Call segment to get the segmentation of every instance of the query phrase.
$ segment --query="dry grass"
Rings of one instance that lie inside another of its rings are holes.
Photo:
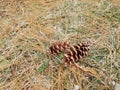
[[[0,90],[72,90],[77,84],[80,88],[80,90],[113,90],[114,88],[113,81],[119,83],[120,83],[120,11],[120,7],[119,0],[112,0],[114,1],[106,0],[1,0],[0,3]],[[52,59],[49,58],[46,51],[51,43],[58,40],[68,40],[73,44],[82,41],[90,41],[92,46],[91,52],[89,56],[80,61],[79,64],[80,65],[91,68],[90,73],[94,68],[100,77],[98,78],[90,76],[86,77],[85,73],[74,67],[64,67],[64,65],[60,65],[59,62],[61,60],[61,56],[57,56]]]

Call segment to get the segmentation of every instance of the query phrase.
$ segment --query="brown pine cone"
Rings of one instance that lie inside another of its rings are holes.
[[[86,43],[79,43],[79,44],[72,46],[68,49],[66,54],[64,54],[63,62],[69,64],[70,65],[75,63],[79,61],[79,59],[82,59],[83,57],[88,55],[88,52],[90,49],[89,45]]]
[[[54,43],[49,47],[49,53],[52,54],[58,54],[65,51],[68,47],[69,49],[70,44],[69,46],[69,42],[65,41],[61,42],[63,41],[59,41]]]

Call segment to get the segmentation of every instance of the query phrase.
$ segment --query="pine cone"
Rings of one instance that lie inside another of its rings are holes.
[[[79,43],[79,44],[72,46],[68,49],[66,54],[64,54],[63,62],[69,64],[70,65],[75,63],[79,61],[79,59],[82,59],[83,57],[88,55],[88,52],[90,49],[89,45],[86,43]]]
[[[65,41],[61,42],[61,41],[57,42],[56,42],[52,44],[49,48],[49,53],[52,54],[58,54],[65,51],[68,47],[69,49],[70,44],[69,46],[69,42]]]

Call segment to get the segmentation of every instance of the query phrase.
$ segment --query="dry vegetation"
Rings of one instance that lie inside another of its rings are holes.
[[[72,90],[77,84],[80,88],[80,90],[113,90],[114,86],[113,82],[120,83],[120,7],[119,0],[112,0],[114,1],[106,0],[0,0],[0,90]],[[57,56],[51,59],[46,52],[51,43],[58,40],[64,40],[69,41],[73,44],[82,41],[87,41],[91,42],[91,46],[92,46],[90,55],[85,58],[79,62],[79,65],[82,65],[86,67],[91,67],[90,71],[86,72],[87,73],[92,72],[93,68],[100,77],[86,76],[84,72],[74,67],[65,67],[59,63],[62,57],[61,56]]]

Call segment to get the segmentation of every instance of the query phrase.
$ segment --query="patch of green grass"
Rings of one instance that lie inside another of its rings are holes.
[[[49,61],[47,60],[48,61],[44,61],[42,65],[38,68],[38,73],[42,73],[49,65]]]
[[[0,70],[3,70],[9,67],[10,66],[10,62],[6,60],[2,60],[4,61],[0,61]]]
[[[91,55],[91,59],[97,61],[95,62],[100,62],[101,61],[105,59],[103,58],[106,58],[108,56],[109,52],[110,51],[106,48],[100,48],[102,49],[97,50],[99,49],[94,50],[93,54]]]

